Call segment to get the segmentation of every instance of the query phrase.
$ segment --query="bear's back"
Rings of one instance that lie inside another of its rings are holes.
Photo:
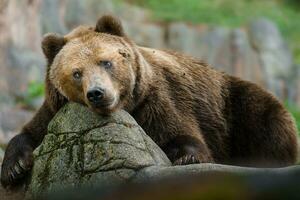
[[[229,76],[221,72],[215,70],[203,62],[188,56],[176,52],[159,50],[146,48],[140,48],[140,51],[145,59],[152,67],[156,79],[154,85],[155,89],[161,91],[157,93],[169,94],[166,99],[170,98],[176,109],[181,116],[193,116],[196,120],[198,125],[203,131],[203,135],[207,140],[208,146],[212,149],[226,145],[224,139],[227,138],[227,132],[228,125],[225,115],[228,115],[226,107],[228,94],[228,84],[227,84]],[[223,153],[219,151],[217,160],[221,160],[226,159],[227,156],[225,150]]]

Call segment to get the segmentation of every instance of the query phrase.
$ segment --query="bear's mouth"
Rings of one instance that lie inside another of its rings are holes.
[[[112,107],[113,107],[114,101],[100,101],[102,102],[94,103],[90,103],[91,106],[96,109],[108,109]]]
[[[117,101],[114,97],[114,99],[107,99],[95,104],[89,103],[88,104],[89,107],[96,112],[100,114],[109,114],[115,111],[117,106]]]

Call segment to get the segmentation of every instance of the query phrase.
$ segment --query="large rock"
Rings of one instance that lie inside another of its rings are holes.
[[[88,186],[112,184],[117,184],[129,180],[136,175],[139,170],[149,166],[170,165],[170,162],[166,156],[160,149],[144,132],[130,115],[124,111],[120,111],[113,114],[109,117],[102,117],[92,112],[86,107],[72,103],[67,105],[59,111],[48,127],[48,133],[45,137],[42,144],[34,151],[35,159],[35,163],[32,172],[31,182],[29,188],[29,193],[34,195],[57,188],[61,189],[65,187],[76,186]]]

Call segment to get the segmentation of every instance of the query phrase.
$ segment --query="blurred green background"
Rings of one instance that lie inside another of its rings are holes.
[[[296,0],[184,0],[186,1],[178,0],[129,0],[127,1],[150,9],[153,13],[154,19],[168,21],[185,21],[195,23],[203,23],[213,25],[218,25],[232,27],[238,27],[250,22],[253,18],[266,17],[270,19],[276,23],[286,39],[288,40],[289,44],[293,51],[296,63],[300,63],[300,1]]]

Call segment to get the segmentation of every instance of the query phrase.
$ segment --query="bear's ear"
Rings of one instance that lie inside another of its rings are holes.
[[[95,30],[96,32],[105,33],[118,36],[125,36],[123,28],[120,20],[117,18],[110,15],[105,15],[101,17],[97,22]]]
[[[54,58],[62,48],[65,44],[66,42],[64,38],[58,34],[52,33],[48,33],[43,37],[42,44],[42,48],[43,52],[47,59],[49,64],[51,64]]]

